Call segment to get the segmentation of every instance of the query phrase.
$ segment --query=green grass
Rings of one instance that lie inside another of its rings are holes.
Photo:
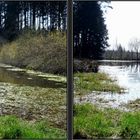
[[[87,104],[79,105],[78,104],[74,106],[74,137],[77,138],[100,138],[104,137],[113,138],[127,138],[131,139],[136,138],[140,138],[140,112],[122,112],[118,110],[114,109],[108,109],[100,110],[96,107],[91,104],[85,103]]]
[[[111,79],[108,74],[102,73],[75,73],[74,77],[74,81],[75,87],[74,87],[76,94],[80,94],[80,95],[93,91],[100,91],[109,92],[107,91],[121,93],[123,89],[124,88],[122,88],[115,83],[115,80]]]
[[[24,120],[18,118],[14,116],[10,116],[10,115],[8,116],[1,116],[0,119],[0,138],[4,139],[8,139],[25,138],[66,138],[64,131],[60,129],[52,127],[48,122],[44,121],[32,123],[32,124]]]

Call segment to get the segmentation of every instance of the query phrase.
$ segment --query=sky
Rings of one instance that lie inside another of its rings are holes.
[[[108,8],[106,15],[105,13],[105,22],[107,25],[109,39],[108,41],[111,46],[110,45],[109,49],[113,49],[117,39],[117,43],[121,43],[124,48],[129,49],[128,44],[132,38],[136,38],[140,39],[140,1],[114,1],[110,4],[113,8],[114,9]]]

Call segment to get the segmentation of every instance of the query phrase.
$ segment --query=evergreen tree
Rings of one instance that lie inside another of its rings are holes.
[[[18,20],[17,22],[19,11],[18,12],[19,8],[18,10],[19,6],[19,2],[7,2],[9,1],[5,2],[6,10],[5,15],[4,30],[5,37],[11,40],[12,39],[15,37],[18,31],[18,26],[17,26],[18,24]]]
[[[75,2],[74,5],[74,56],[80,58],[97,59],[101,59],[102,57],[102,55],[105,49],[108,45],[107,40],[108,39],[107,35],[107,31],[106,26],[104,22],[103,13],[101,9],[100,4],[96,1],[92,2],[88,1],[89,2],[85,2],[79,1],[81,2]]]

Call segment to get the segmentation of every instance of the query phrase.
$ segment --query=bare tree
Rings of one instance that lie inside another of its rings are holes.
[[[136,38],[134,38],[130,40],[129,45],[129,46],[133,52],[136,52],[136,57],[137,61],[139,58],[140,44],[140,39]]]

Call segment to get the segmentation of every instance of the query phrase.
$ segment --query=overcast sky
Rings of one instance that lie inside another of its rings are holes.
[[[125,48],[128,48],[128,45],[127,45],[130,39],[136,37],[140,39],[140,2],[138,1],[118,1],[120,2],[115,1],[113,2],[111,2],[111,7],[112,5],[113,9],[108,9],[105,18],[106,16],[106,21],[109,37],[109,43],[111,46],[112,49],[113,47],[113,46],[116,42],[117,39],[117,42],[122,44]]]

